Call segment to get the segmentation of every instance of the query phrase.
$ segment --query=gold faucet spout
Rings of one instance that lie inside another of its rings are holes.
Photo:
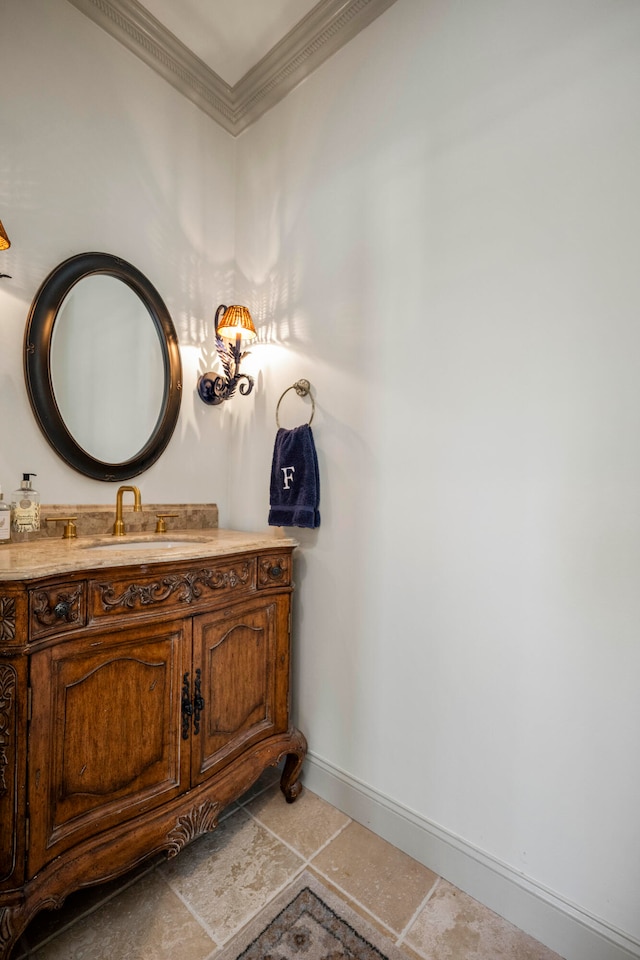
[[[139,489],[135,486],[127,485],[119,486],[116,499],[116,510],[115,521],[113,531],[113,536],[123,536],[125,533],[125,528],[123,520],[123,494],[126,492],[132,492],[134,495],[134,504],[133,509],[136,513],[141,511],[141,497]]]

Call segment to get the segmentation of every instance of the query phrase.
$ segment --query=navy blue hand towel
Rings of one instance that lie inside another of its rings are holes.
[[[307,423],[292,429],[278,429],[275,441],[271,475],[269,525],[314,528],[320,526],[319,501],[319,474],[316,450],[311,429]]]

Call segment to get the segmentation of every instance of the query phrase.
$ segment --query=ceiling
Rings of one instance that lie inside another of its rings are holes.
[[[136,0],[68,0],[75,6],[148,64],[176,88],[232,134],[237,135],[281,99],[302,80],[391,5],[396,0],[145,0],[144,5]]]
[[[287,34],[316,4],[318,0],[180,0],[144,0],[146,9],[228,84],[232,87]]]

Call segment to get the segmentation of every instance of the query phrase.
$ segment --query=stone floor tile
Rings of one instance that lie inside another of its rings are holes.
[[[438,878],[427,868],[359,824],[352,822],[323,850],[311,860],[311,865],[350,897],[359,902],[398,935],[403,931]]]
[[[191,960],[205,960],[215,948],[216,944],[158,873],[154,872],[147,875],[96,910],[60,933],[32,954],[33,960],[141,960],[161,960],[176,957],[187,957]]]
[[[304,790],[293,804],[287,803],[277,784],[253,800],[245,807],[256,819],[299,853],[305,859],[312,857],[340,830],[350,822],[350,818],[311,792]]]
[[[341,888],[332,883],[325,875],[317,872],[312,865],[307,867],[308,872],[318,880],[322,885],[346,904],[352,911],[360,916],[389,940],[397,945],[399,944],[399,934],[389,928],[387,924],[383,923],[357,900],[353,899]],[[411,949],[402,944],[401,948],[410,960],[425,960],[419,956]]]
[[[302,869],[305,862],[260,825],[242,809],[223,821],[216,830],[199,838],[177,857],[158,868],[160,872],[219,943],[224,943],[257,912]]]
[[[33,919],[14,948],[14,958],[18,960],[32,952],[43,942],[56,935],[59,931],[77,921],[120,893],[130,885],[152,870],[165,857],[155,856],[144,863],[111,881],[77,890],[68,896],[61,907],[57,909],[43,909]]]
[[[389,938],[396,941],[410,960],[560,960],[555,954],[357,823],[306,789],[294,804],[287,804],[278,788],[279,771],[271,767],[249,792],[225,810],[219,828],[188,845],[177,858],[167,862],[163,855],[113,882],[72,894],[60,911],[44,911],[30,924],[14,952],[17,959],[28,955],[30,960],[157,960],[173,960],[180,955],[192,960],[210,960],[244,923],[251,919],[309,863],[309,869]]]
[[[405,939],[406,943],[431,960],[561,960],[556,954],[484,906],[444,880],[440,880],[433,894],[409,930]]]

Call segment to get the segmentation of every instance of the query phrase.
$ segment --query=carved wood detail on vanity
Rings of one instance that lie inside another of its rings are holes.
[[[174,828],[170,831],[167,838],[168,842],[167,853],[169,858],[175,857],[186,845],[199,836],[216,828],[218,821],[218,816],[221,809],[220,804],[206,801],[194,808],[189,813],[179,817]]]
[[[15,828],[15,822],[16,744],[17,721],[16,710],[17,672],[11,664],[0,664],[0,819],[2,830],[12,834]],[[15,864],[16,845],[14,837],[13,843],[0,844],[0,881],[7,879],[12,874]]]
[[[121,582],[116,584],[101,582],[96,584],[103,610],[109,612],[118,608],[133,609],[137,607],[147,607],[157,603],[163,603],[171,599],[178,603],[191,603],[203,596],[203,587],[213,591],[231,590],[250,585],[252,581],[253,564],[245,562],[237,567],[221,568],[201,568],[146,581],[129,583],[124,588]]]
[[[284,556],[270,556],[261,558],[259,562],[258,586],[262,587],[267,586],[272,586],[277,583],[284,584],[290,584],[291,580],[291,562],[290,557]]]
[[[15,599],[11,597],[0,596],[0,640],[14,640],[16,631],[16,606]]]
[[[14,927],[12,922],[12,918],[15,911],[9,907],[4,908],[0,908],[0,956],[9,949],[11,944],[15,940]]]
[[[32,632],[36,634],[48,632],[49,627],[63,625],[82,626],[85,621],[85,600],[86,592],[84,583],[66,587],[35,591],[31,595],[31,611],[36,623],[32,625]]]
[[[6,796],[9,789],[7,781],[7,769],[10,765],[11,759],[12,742],[15,735],[15,698],[17,674],[14,668],[7,664],[0,664],[0,797]]]

